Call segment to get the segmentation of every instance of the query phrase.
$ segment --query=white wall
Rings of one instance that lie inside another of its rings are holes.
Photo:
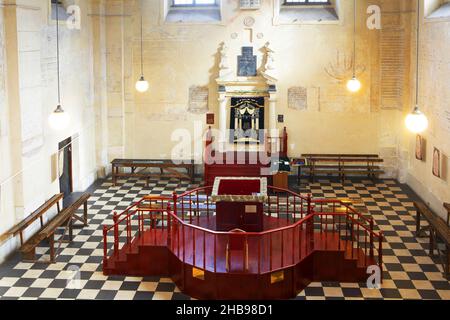
[[[82,9],[82,30],[69,30],[64,23],[60,24],[61,75],[62,105],[71,118],[70,127],[61,132],[53,131],[48,124],[47,118],[57,105],[56,83],[56,26],[54,21],[49,21],[49,2],[42,0],[22,0],[2,9],[7,23],[0,25],[6,30],[7,44],[1,46],[2,51],[6,48],[5,58],[7,86],[6,95],[7,99],[0,100],[0,116],[8,121],[2,121],[0,174],[1,184],[0,233],[4,232],[27,216],[47,199],[59,191],[59,184],[55,176],[55,168],[52,164],[52,157],[58,150],[58,143],[71,135],[74,140],[73,149],[73,170],[75,191],[83,190],[96,180],[95,135],[92,81],[93,70],[91,48],[91,24],[88,15],[90,8],[89,0],[75,1]],[[0,247],[0,261],[6,257],[18,243],[16,238]],[[29,233],[34,231],[30,228]]]
[[[278,125],[280,129],[286,125],[290,139],[290,156],[296,156],[309,152],[378,153],[386,159],[386,169],[389,176],[397,176],[399,152],[399,133],[403,104],[397,109],[383,105],[380,96],[380,30],[369,31],[366,27],[366,9],[369,4],[379,3],[385,12],[402,12],[404,6],[403,1],[358,1],[357,64],[366,70],[359,76],[364,88],[360,92],[352,95],[345,90],[346,79],[351,77],[351,71],[347,72],[344,80],[337,80],[328,76],[324,69],[331,63],[336,63],[337,52],[351,58],[353,45],[353,1],[339,1],[340,21],[316,23],[278,25],[272,1],[264,1],[261,9],[256,11],[239,11],[237,0],[225,1],[222,5],[222,21],[217,23],[165,23],[163,1],[143,1],[144,45],[144,72],[151,89],[143,95],[135,92],[134,85],[140,74],[140,30],[139,1],[112,0],[105,3],[105,12],[114,16],[96,20],[96,26],[106,28],[104,40],[107,54],[105,65],[106,80],[104,105],[96,109],[107,123],[107,159],[111,160],[116,157],[153,158],[168,158],[176,142],[170,139],[175,128],[187,129],[192,135],[192,140],[200,139],[198,134],[194,134],[194,123],[198,121],[205,130],[205,115],[187,113],[189,86],[209,86],[209,111],[216,113],[216,128],[218,124],[218,100],[216,79],[218,75],[218,51],[221,43],[225,42],[229,48],[230,65],[236,70],[236,60],[242,46],[252,45],[258,57],[259,68],[264,54],[260,50],[268,41],[274,50],[278,72],[278,105],[277,114],[284,114],[286,122]],[[287,91],[292,86],[308,87],[308,111],[298,111],[288,108]],[[401,99],[409,100],[409,55],[408,26],[399,13],[393,16],[399,20],[399,25],[407,35],[402,59],[405,63],[405,81],[401,81],[406,94]],[[244,19],[249,16],[254,17],[253,40],[250,44],[249,32],[244,25]]]
[[[420,59],[419,70],[420,74],[419,91],[419,105],[430,120],[429,129],[422,135],[426,141],[426,161],[415,160],[415,135],[408,135],[407,144],[409,151],[409,165],[407,181],[420,196],[438,213],[446,220],[447,214],[443,207],[443,202],[450,202],[450,178],[449,174],[450,138],[450,34],[450,17],[438,21],[425,19],[421,16]],[[435,147],[441,151],[443,176],[439,179],[432,174],[432,167],[433,151]]]

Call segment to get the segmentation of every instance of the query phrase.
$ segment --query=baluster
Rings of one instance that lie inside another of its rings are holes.
[[[276,196],[277,200],[277,216],[278,220],[280,218],[280,214],[279,201],[279,195],[278,192]]]
[[[217,260],[216,245],[216,240],[217,234],[214,234],[214,272],[216,272],[217,268]]]
[[[354,253],[354,249],[353,251],[354,247],[354,221],[355,220],[351,219],[351,257],[353,260]]]
[[[359,253],[360,245],[360,225],[357,221],[357,236],[356,240],[357,244],[357,259],[359,259],[360,251]]]
[[[290,229],[290,230],[292,234],[292,265],[296,264],[295,263],[295,239],[296,231],[295,233],[295,228],[296,227]]]
[[[246,272],[248,271],[246,267],[248,267],[247,266],[246,262],[248,258],[247,255],[247,250],[246,250],[248,243],[248,239],[246,233],[244,236],[244,248],[242,258],[243,256],[243,268],[244,272]]]
[[[180,258],[180,225],[178,221],[176,221],[176,224],[177,228],[176,226],[177,238],[177,257]]]
[[[210,195],[206,194],[207,208],[207,218],[209,222],[209,214],[210,216],[209,211],[209,196]]]
[[[116,255],[118,254],[119,240],[118,220],[118,218],[117,211],[116,213],[115,211],[113,216],[114,228],[114,254]]]
[[[296,222],[296,197],[294,194],[293,199],[293,220],[295,224]]]
[[[196,229],[191,227],[190,227],[192,231],[193,239],[193,265],[195,268],[196,264],[196,236],[195,238],[196,233]]]
[[[206,233],[207,232],[203,231],[203,269],[206,270]]]
[[[270,233],[269,238],[269,272],[273,271],[272,270],[272,237],[273,233]]]
[[[108,231],[107,226],[104,225],[103,228],[103,263],[103,271],[107,266],[107,233]]]
[[[268,198],[268,211],[270,218],[271,216],[271,197],[269,193]]]
[[[374,221],[372,217],[370,220],[370,241],[370,256],[373,260],[374,254],[374,240],[373,236],[374,228]]]
[[[185,263],[185,247],[186,249],[185,242],[185,226],[183,221],[182,226],[182,239],[183,255],[183,263]]]
[[[261,237],[264,237],[262,236],[258,236],[257,238],[258,242],[257,240],[258,246],[258,274],[262,273],[261,272]]]
[[[303,201],[304,200],[300,199],[301,200],[300,207],[301,205],[300,212],[300,219],[303,219],[304,217],[304,212]]]
[[[200,210],[199,195],[199,191],[197,191],[196,194],[196,203],[197,201],[196,206],[197,210],[196,211],[197,221],[197,225],[199,225],[200,214]]]
[[[323,231],[323,216],[324,215],[320,214],[320,232],[322,235]],[[321,214],[323,211],[324,210],[321,210]]]
[[[189,209],[190,221],[189,219],[191,225],[192,223],[192,201],[191,192],[189,195]]]
[[[131,221],[130,217],[132,216],[128,215],[127,215],[126,219],[127,237],[127,244],[130,244],[131,242]]]
[[[337,227],[338,231],[338,250],[341,250],[341,227],[342,229],[341,222],[342,222],[341,215],[338,215],[338,229]]]
[[[303,224],[302,222],[299,226],[299,261],[301,261],[302,255],[301,256],[302,246],[302,238]]]
[[[290,199],[289,193],[287,193],[286,201],[286,205],[287,217],[288,221],[292,222],[293,221],[291,216],[290,203],[289,199]]]
[[[364,256],[365,266],[367,266],[367,230],[364,230],[365,237],[364,250]]]
[[[181,197],[181,202],[182,218],[183,223],[185,220],[185,212],[184,208],[185,202],[185,197]]]
[[[284,265],[284,230],[282,230],[281,233],[281,269]]]
[[[381,282],[383,282],[383,251],[382,247],[383,239],[383,233],[384,232],[380,231],[379,236],[379,250],[378,248],[379,254],[379,265],[381,277]]]

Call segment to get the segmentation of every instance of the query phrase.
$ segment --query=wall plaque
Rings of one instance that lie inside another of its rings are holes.
[[[189,105],[188,110],[189,112],[199,114],[204,113],[208,111],[208,103],[209,91],[208,87],[197,86],[193,86],[189,88]]]
[[[206,123],[209,125],[214,125],[215,121],[215,114],[213,113],[207,113],[206,118]]]
[[[303,87],[293,87],[289,89],[288,90],[288,106],[290,109],[299,110],[306,110],[307,108],[307,88]]]
[[[238,57],[238,76],[249,77],[258,75],[257,74],[257,58],[253,53],[253,47],[242,47],[242,55]]]

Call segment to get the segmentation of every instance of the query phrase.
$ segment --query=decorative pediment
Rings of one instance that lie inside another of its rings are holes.
[[[220,50],[219,78],[215,79],[219,87],[219,92],[253,93],[270,92],[275,92],[277,80],[274,75],[274,51],[269,48],[269,43],[266,44],[263,49],[265,54],[263,65],[258,71],[257,64],[257,57],[253,53],[253,47],[243,47],[241,54],[236,58],[237,64],[237,71],[235,74],[229,64],[228,57],[228,47],[222,42]]]

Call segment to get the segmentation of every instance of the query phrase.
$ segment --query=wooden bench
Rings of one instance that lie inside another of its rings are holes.
[[[298,183],[300,183],[302,174],[302,170],[308,171],[311,182],[315,180],[316,175],[321,174],[337,174],[343,181],[349,175],[367,175],[370,179],[375,179],[384,172],[379,164],[385,161],[375,154],[303,154],[301,159],[293,159],[293,165],[298,167],[298,176],[297,174]]]
[[[424,231],[429,230],[429,245],[430,255],[433,257],[436,245],[436,241],[438,238],[442,240],[446,248],[444,254],[440,255],[440,251],[438,248],[438,253],[443,265],[446,278],[450,280],[450,272],[449,268],[450,262],[450,228],[448,224],[444,220],[433,213],[424,203],[420,202],[413,202],[417,212],[416,219],[416,236],[421,237]],[[421,226],[421,216],[423,216],[430,226],[423,228]]]
[[[22,254],[24,261],[54,263],[57,255],[57,251],[60,249],[68,230],[69,234],[69,241],[72,241],[73,235],[73,221],[82,221],[86,224],[88,219],[78,217],[75,213],[81,206],[84,206],[85,213],[83,217],[87,217],[87,202],[91,194],[85,193],[69,206],[61,211],[52,219],[38,232],[22,245],[21,246],[20,251]],[[36,258],[36,247],[44,240],[48,240],[50,251],[50,261],[38,261]],[[62,227],[65,228],[63,233],[58,240],[58,247],[55,249],[55,233],[57,229]]]
[[[444,207],[447,211],[448,212],[447,215],[447,225],[450,225],[450,203],[444,203]]]
[[[28,216],[28,217],[4,234],[0,236],[0,244],[18,235],[20,236],[21,247],[24,243],[24,236],[23,234],[26,229],[36,221],[39,219],[42,229],[44,226],[44,214],[48,212],[56,203],[58,215],[61,210],[60,202],[63,198],[63,194],[56,194]]]
[[[176,163],[171,160],[129,159],[115,159],[111,162],[112,166],[112,182],[115,187],[117,184],[117,180],[121,178],[128,178],[133,177],[145,179],[148,187],[150,177],[151,178],[169,178],[186,179],[193,183],[195,172],[194,160],[180,160]],[[142,170],[149,169],[152,168],[157,168],[161,171],[159,174],[143,172]],[[178,169],[185,169],[186,173],[178,171]],[[124,171],[125,168],[130,168],[129,172]],[[139,168],[142,171],[138,171]]]

